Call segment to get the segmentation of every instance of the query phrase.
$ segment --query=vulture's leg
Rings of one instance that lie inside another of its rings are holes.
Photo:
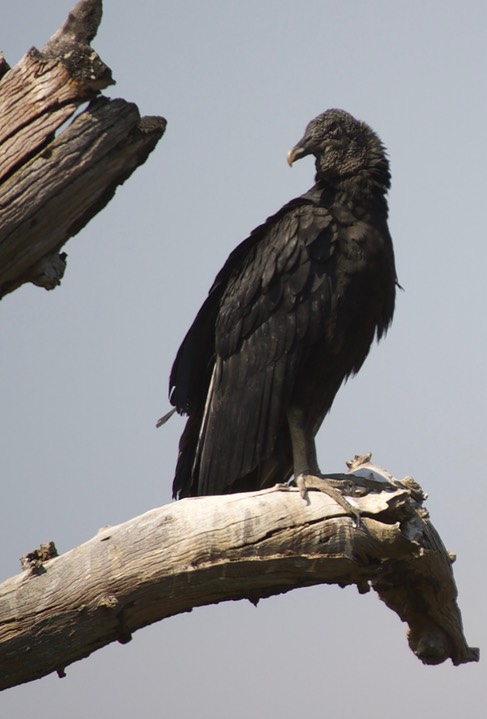
[[[313,434],[305,431],[304,414],[300,408],[290,407],[287,412],[287,417],[291,440],[293,460],[293,465],[295,477],[303,475],[321,476],[317,461],[316,448]]]
[[[338,490],[344,486],[344,481],[331,479],[321,474],[317,461],[315,441],[312,432],[306,432],[303,409],[294,407],[290,407],[287,412],[287,417],[291,440],[293,457],[294,479],[302,497],[306,498],[307,489],[315,489],[325,493],[337,502],[348,513],[355,517],[358,523],[360,522],[360,511],[347,501]]]

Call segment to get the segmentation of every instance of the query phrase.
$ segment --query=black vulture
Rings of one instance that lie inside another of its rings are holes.
[[[395,301],[396,275],[393,248],[387,224],[388,208],[386,197],[390,184],[389,163],[381,141],[371,128],[342,110],[329,109],[310,122],[301,141],[287,154],[289,164],[310,154],[316,158],[315,186],[270,217],[232,252],[214,282],[205,301],[179,349],[170,376],[170,402],[178,413],[189,416],[181,438],[173,488],[174,498],[255,490],[310,475],[320,477],[314,438],[343,381],[360,369],[375,338],[380,339],[391,325]]]

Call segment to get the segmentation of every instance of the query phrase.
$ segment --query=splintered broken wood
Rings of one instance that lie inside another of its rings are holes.
[[[31,282],[50,290],[60,283],[66,264],[66,255],[59,249],[106,205],[120,185],[146,160],[165,130],[165,119],[158,117],[140,117],[136,106],[125,101],[97,97],[102,90],[113,83],[111,71],[89,45],[95,35],[102,16],[102,0],[79,0],[63,26],[40,51],[33,47],[14,68],[10,69],[4,59],[0,56],[0,115],[2,119],[0,130],[0,298],[25,282]],[[65,129],[55,134],[80,106],[90,100],[90,105]]]
[[[164,618],[201,606],[228,600],[248,599],[252,602],[297,588],[320,584],[356,585],[361,593],[375,588],[380,598],[407,623],[410,648],[426,664],[438,664],[450,658],[455,665],[478,660],[478,650],[469,647],[464,638],[450,558],[422,506],[424,494],[411,479],[400,481],[368,462],[369,457],[356,459],[350,474],[342,475],[354,489],[346,498],[360,509],[361,521],[357,524],[332,498],[320,492],[310,490],[304,500],[297,489],[280,486],[258,492],[187,499],[148,512],[119,526],[103,528],[93,539],[57,558],[53,543],[24,557],[26,571],[0,585],[0,690],[56,672],[62,677],[67,666],[112,641],[127,642],[135,630]]]

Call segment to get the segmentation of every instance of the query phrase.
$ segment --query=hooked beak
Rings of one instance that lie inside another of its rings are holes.
[[[287,157],[287,161],[290,167],[297,160],[314,153],[315,149],[313,140],[305,134],[297,144],[288,152]]]
[[[298,145],[289,150],[287,154],[287,161],[289,166],[292,168],[293,162],[307,154],[305,150],[302,146]]]

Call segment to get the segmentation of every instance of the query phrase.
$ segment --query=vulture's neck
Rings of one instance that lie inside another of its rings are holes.
[[[387,160],[383,159],[383,161],[371,164],[357,173],[344,177],[332,177],[318,173],[315,178],[316,188],[320,190],[322,196],[333,203],[347,207],[352,211],[360,216],[371,211],[375,211],[387,218],[388,212],[388,207],[386,195],[390,185],[390,175]]]

